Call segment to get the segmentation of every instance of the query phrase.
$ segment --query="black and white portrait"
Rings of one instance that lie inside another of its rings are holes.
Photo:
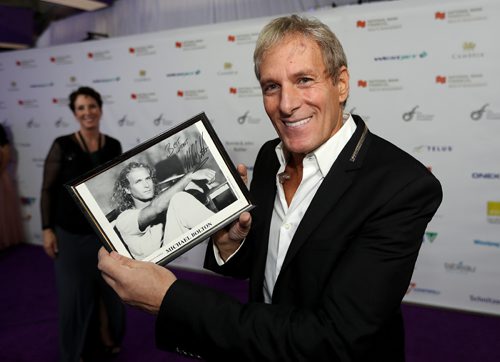
[[[208,130],[206,122],[189,122],[189,125],[160,139],[155,139],[128,152],[115,164],[70,188],[84,206],[104,238],[112,244],[112,249],[136,259],[165,263],[181,253],[186,251],[234,218],[250,205],[246,195],[246,191],[234,170],[234,166],[227,164],[227,160],[221,154],[221,147],[214,142],[214,132]]]

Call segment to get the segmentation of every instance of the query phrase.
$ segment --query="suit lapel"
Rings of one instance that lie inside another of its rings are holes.
[[[322,183],[302,219],[292,240],[281,269],[280,275],[298,252],[301,247],[307,240],[313,231],[322,223],[324,218],[336,204],[339,199],[349,187],[355,178],[356,170],[361,166],[369,141],[370,134],[364,122],[359,117],[352,115],[357,125],[356,131],[342,151]]]

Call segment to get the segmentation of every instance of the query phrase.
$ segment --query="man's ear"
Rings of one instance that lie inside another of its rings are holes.
[[[338,73],[337,82],[336,86],[338,87],[339,95],[339,103],[342,103],[346,101],[348,97],[349,93],[349,80],[350,78],[348,69],[344,66],[342,66],[339,71]]]
[[[130,189],[126,188],[124,189],[126,193],[130,195],[131,193]]]

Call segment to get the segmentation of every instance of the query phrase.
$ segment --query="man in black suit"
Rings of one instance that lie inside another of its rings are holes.
[[[318,21],[291,16],[273,20],[261,31],[254,54],[255,70],[262,89],[265,109],[280,138],[262,146],[255,163],[251,191],[256,208],[252,214],[243,213],[235,224],[214,236],[207,252],[206,266],[221,273],[250,279],[250,303],[242,304],[226,295],[175,278],[168,270],[154,265],[132,261],[101,249],[99,266],[105,278],[125,301],[158,314],[156,325],[157,345],[161,348],[188,352],[212,361],[404,361],[404,332],[400,304],[409,284],[425,229],[441,202],[442,193],[440,184],[427,168],[402,150],[370,132],[360,117],[344,113],[344,106],[349,93],[349,76],[346,59],[340,43],[328,27]],[[244,177],[247,171],[240,165],[239,170]]]

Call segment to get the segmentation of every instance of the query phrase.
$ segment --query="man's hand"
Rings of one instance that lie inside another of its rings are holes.
[[[225,261],[233,254],[234,254],[248,234],[251,226],[251,216],[249,212],[243,212],[236,221],[232,223],[229,229],[221,229],[211,237],[216,247],[218,248],[221,258]]]
[[[248,234],[251,226],[251,216],[249,212],[243,212],[235,222],[227,229],[227,228],[220,230],[212,236],[213,243],[218,249],[221,257],[225,262],[239,247]],[[238,164],[237,169],[246,186],[248,182],[247,168],[242,164]]]
[[[238,164],[237,166],[237,170],[239,173],[242,180],[247,187],[248,187],[248,176],[247,167],[243,164]]]
[[[52,229],[44,229],[43,232],[43,246],[46,253],[50,258],[55,259],[57,255],[58,251],[58,247],[56,235]]]
[[[120,255],[114,251],[109,254],[102,246],[98,255],[99,260],[98,264],[98,268],[102,273],[104,280],[111,286],[124,302],[142,309],[153,314],[157,314],[160,308],[163,299],[170,286],[175,282],[176,278],[174,274],[167,269],[153,263],[134,260]]]

